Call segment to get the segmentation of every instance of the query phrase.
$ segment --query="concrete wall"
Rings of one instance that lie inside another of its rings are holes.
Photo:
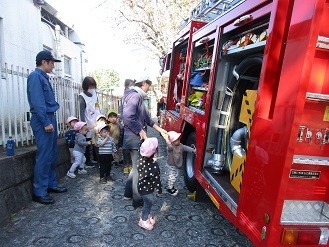
[[[10,219],[11,215],[17,212],[28,204],[32,200],[33,186],[33,171],[35,162],[36,146],[25,148],[21,148],[15,151],[15,156],[9,157],[2,153],[0,155],[0,226],[7,224]],[[58,179],[62,178],[66,173],[70,166],[70,155],[64,139],[59,139],[58,142],[59,153],[57,166],[56,170]]]

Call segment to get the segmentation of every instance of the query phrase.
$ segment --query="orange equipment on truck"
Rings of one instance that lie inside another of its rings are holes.
[[[248,236],[256,246],[283,246],[287,245],[310,246],[328,246],[329,240],[329,29],[327,23],[329,19],[329,0],[203,0],[192,13],[193,18],[180,33],[173,43],[166,108],[161,114],[162,126],[167,130],[174,130],[182,133],[182,143],[197,147],[197,155],[186,153],[184,160],[184,172],[185,184],[191,192],[196,191],[196,200],[204,191],[224,216]]]

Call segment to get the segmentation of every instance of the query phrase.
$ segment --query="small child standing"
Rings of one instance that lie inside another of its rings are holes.
[[[154,190],[157,190],[158,195],[162,193],[162,186],[160,178],[160,170],[158,164],[154,159],[154,154],[156,153],[158,145],[158,140],[155,138],[147,138],[142,144],[140,148],[140,155],[139,161],[137,165],[138,175],[138,181],[137,185],[138,191],[141,196],[143,200],[142,216],[141,217],[138,224],[141,227],[147,230],[151,230],[154,228],[155,222],[154,218],[150,214],[151,210],[154,200]]]
[[[113,110],[109,110],[108,115],[108,119],[110,130],[110,134],[112,138],[113,138],[117,148],[117,154],[115,158],[113,163],[116,163],[116,165],[119,165],[120,161],[121,163],[123,159],[122,154],[122,145],[123,133],[122,129],[120,125],[117,121],[118,116],[116,112]]]
[[[100,126],[99,125],[98,129],[100,136],[98,139],[97,144],[99,148],[99,151],[98,160],[100,164],[100,183],[104,184],[107,183],[107,179],[114,181],[110,174],[112,166],[113,161],[117,151],[116,146],[113,139],[110,135],[110,130],[108,126],[109,125],[104,124]]]
[[[75,144],[75,140],[76,132],[74,129],[74,125],[79,121],[76,117],[72,116],[69,116],[66,122],[68,126],[69,129],[66,131],[65,136],[66,142],[68,146],[70,154],[71,165],[72,164],[74,163],[73,150]]]
[[[167,192],[171,195],[175,196],[178,194],[178,190],[175,188],[175,184],[178,176],[178,169],[182,168],[183,160],[183,154],[186,150],[186,152],[191,152],[196,153],[196,149],[190,147],[182,144],[180,141],[181,133],[178,133],[174,131],[169,131],[168,133],[164,135],[167,144],[168,160],[166,165],[166,169],[168,174],[168,181]]]
[[[92,136],[91,140],[93,145],[93,149],[95,150],[94,155],[94,161],[98,161],[98,158],[99,148],[97,144],[99,136],[100,137],[99,133],[98,128],[103,125],[106,124],[106,117],[103,115],[101,114],[96,117],[96,125],[93,129],[92,132]]]
[[[75,161],[72,165],[70,169],[67,173],[66,175],[71,178],[75,178],[76,176],[74,172],[75,172],[76,168],[78,168],[78,174],[85,174],[88,172],[84,169],[85,161],[86,163],[86,158],[84,155],[86,147],[87,146],[91,144],[91,141],[86,141],[86,135],[89,130],[86,122],[77,122],[74,126],[74,130],[78,133],[76,133],[74,149],[73,150],[73,154]]]

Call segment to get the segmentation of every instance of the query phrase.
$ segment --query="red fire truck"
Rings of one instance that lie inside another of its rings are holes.
[[[196,192],[196,199],[204,193],[211,199],[215,206],[257,246],[283,246],[288,245],[311,246],[328,246],[329,239],[329,56],[329,0],[204,0],[192,13],[192,19],[179,33],[174,42],[171,54],[170,71],[166,109],[162,112],[161,123],[166,130],[174,130],[182,133],[181,143],[197,147],[197,154],[186,154],[184,161],[185,184],[191,192]]]

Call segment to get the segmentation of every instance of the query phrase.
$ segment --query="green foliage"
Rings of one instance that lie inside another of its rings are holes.
[[[104,89],[104,90],[115,87],[119,86],[120,81],[119,74],[119,73],[113,70],[109,69],[99,69],[101,70],[96,70],[88,74],[91,76],[95,79],[97,83],[97,87],[100,89]]]

